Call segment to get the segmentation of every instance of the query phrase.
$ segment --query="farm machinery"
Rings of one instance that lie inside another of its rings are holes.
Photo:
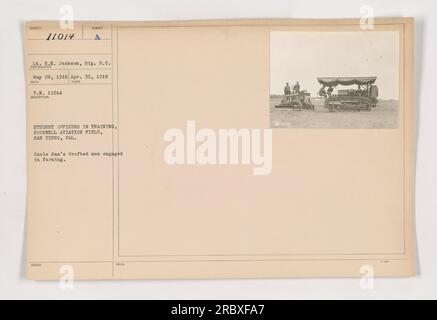
[[[327,78],[317,78],[318,82],[323,86],[319,92],[319,96],[324,97],[325,99],[324,105],[330,112],[343,111],[370,111],[378,104],[378,88],[375,84],[377,77],[343,77],[341,78],[333,77]],[[345,86],[358,86],[354,88],[338,90],[336,94],[334,94],[334,90],[338,85]]]
[[[282,99],[279,105],[275,105],[276,108],[286,108],[299,111],[304,110],[314,110],[314,106],[311,101],[310,97],[310,93],[306,92],[306,90],[299,90],[297,91],[284,94]]]

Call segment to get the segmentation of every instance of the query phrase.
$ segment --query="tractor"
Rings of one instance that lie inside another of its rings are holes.
[[[333,77],[327,78],[317,78],[318,82],[323,85],[318,94],[326,99],[324,105],[330,112],[343,111],[370,111],[378,104],[378,88],[375,84],[377,77],[343,77],[341,78]],[[343,86],[357,86],[356,88],[346,89],[338,89],[336,94],[333,89],[340,85]]]
[[[284,108],[291,109],[296,111],[309,110],[314,110],[314,106],[311,101],[310,97],[310,93],[306,92],[306,90],[302,90],[302,91],[299,90],[298,92],[294,92],[286,94],[284,94],[280,104],[279,105],[275,105],[276,108]]]

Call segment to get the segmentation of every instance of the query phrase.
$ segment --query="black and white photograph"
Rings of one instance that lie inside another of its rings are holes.
[[[275,31],[270,33],[270,128],[322,128],[381,129],[398,128],[399,106],[399,33],[394,31],[328,32]]]

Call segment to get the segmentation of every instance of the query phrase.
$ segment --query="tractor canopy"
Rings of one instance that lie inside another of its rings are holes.
[[[346,86],[355,85],[369,85],[375,83],[377,77],[328,77],[324,78],[317,78],[318,82],[323,85],[327,86],[332,87],[340,85]]]

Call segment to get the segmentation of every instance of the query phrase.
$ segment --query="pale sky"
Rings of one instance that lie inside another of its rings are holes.
[[[317,81],[317,77],[347,77],[374,76],[378,77],[376,84],[379,89],[379,98],[384,99],[399,99],[399,33],[394,31],[375,32],[365,31],[361,32],[270,32],[270,93],[275,94],[282,94],[286,82],[290,82],[291,86],[299,80],[302,89],[306,90],[316,97],[321,86]]]

